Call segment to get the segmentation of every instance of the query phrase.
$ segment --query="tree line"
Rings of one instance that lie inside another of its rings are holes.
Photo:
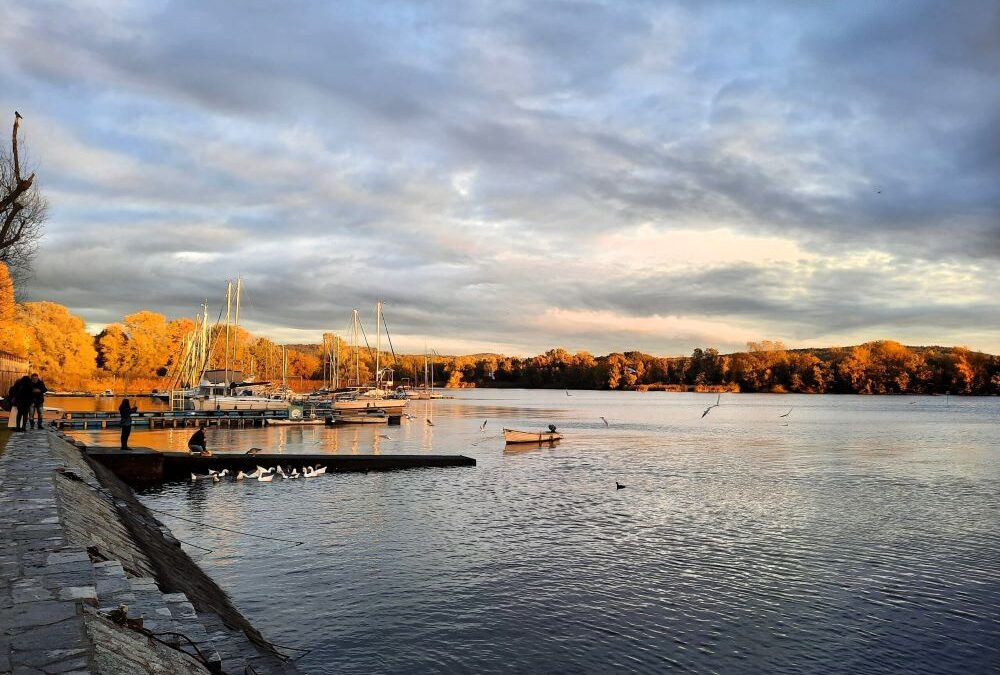
[[[444,366],[449,386],[635,390],[651,389],[742,392],[878,394],[953,394],[1000,395],[1000,357],[959,347],[908,347],[894,341],[882,340],[849,347],[814,349],[788,349],[778,341],[748,342],[746,351],[724,354],[713,348],[697,348],[687,357],[659,357],[635,351],[594,356],[586,352],[571,353],[561,348],[534,357],[522,358],[490,354],[453,358]]]
[[[428,357],[427,384],[451,387],[509,387],[624,390],[647,389],[758,392],[893,394],[1000,394],[1000,357],[957,347],[908,347],[894,341],[882,340],[844,348],[788,349],[778,341],[749,342],[745,351],[725,355],[713,348],[697,348],[687,357],[660,357],[634,351],[599,356],[557,348],[531,358],[491,354]],[[144,310],[124,317],[95,336],[88,334],[84,321],[59,304],[50,302],[15,303],[14,286],[6,266],[0,263],[0,350],[28,358],[52,388],[73,389],[116,387],[130,381],[132,390],[169,387],[181,356],[183,339],[197,329],[195,321],[188,318],[169,320],[162,314]],[[374,379],[375,351],[363,347],[357,356],[346,342],[327,334],[322,345],[293,345],[284,347],[242,329],[231,329],[229,366],[262,381],[281,381],[283,366],[292,386],[301,380],[333,382],[334,363],[340,386],[366,385]],[[379,356],[380,364],[393,369],[396,384],[425,385],[425,355],[401,355],[383,352]],[[224,327],[213,327],[208,368],[222,368],[226,362]]]

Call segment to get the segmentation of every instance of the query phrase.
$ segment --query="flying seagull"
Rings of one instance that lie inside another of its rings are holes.
[[[789,416],[792,411],[792,408],[790,408],[789,411],[784,414],[783,414],[778,417],[784,418]]]
[[[719,394],[716,404],[711,405],[706,408],[701,417],[703,418],[714,408],[720,406],[721,402],[721,394]]]
[[[604,423],[606,427],[609,427],[609,423],[607,419],[603,416],[600,417],[600,418]]]

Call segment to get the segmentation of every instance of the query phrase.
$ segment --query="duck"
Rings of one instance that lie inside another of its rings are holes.
[[[311,467],[306,467],[306,469],[302,475],[306,478],[310,478],[315,476],[316,474],[313,468],[310,466]]]
[[[240,481],[248,477],[241,469],[235,477],[235,481]]]
[[[260,482],[271,482],[274,478],[273,474],[263,474],[259,476],[258,476],[257,480]]]
[[[317,466],[314,471],[314,475],[320,475],[325,474],[327,470],[327,466]]]

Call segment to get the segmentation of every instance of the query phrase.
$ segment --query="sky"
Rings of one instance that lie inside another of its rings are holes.
[[[0,113],[22,112],[25,145],[51,209],[25,298],[65,303],[95,330],[141,308],[192,317],[206,298],[214,316],[224,298],[226,280],[241,275],[247,288],[241,318],[249,329],[282,342],[317,341],[324,330],[344,334],[355,306],[371,324],[374,302],[382,298],[394,346],[401,351],[537,353],[556,346],[600,354],[635,349],[662,355],[684,354],[701,345],[734,351],[750,340],[777,339],[791,346],[848,345],[885,337],[909,344],[959,344],[1000,353],[1000,5],[993,0],[952,2],[558,2],[528,1],[320,2],[75,0],[71,2],[0,0]]]

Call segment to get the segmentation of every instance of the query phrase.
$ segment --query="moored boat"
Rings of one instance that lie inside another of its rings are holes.
[[[552,442],[560,440],[563,436],[553,430],[548,431],[534,432],[524,431],[504,428],[503,431],[506,443],[541,443]]]

